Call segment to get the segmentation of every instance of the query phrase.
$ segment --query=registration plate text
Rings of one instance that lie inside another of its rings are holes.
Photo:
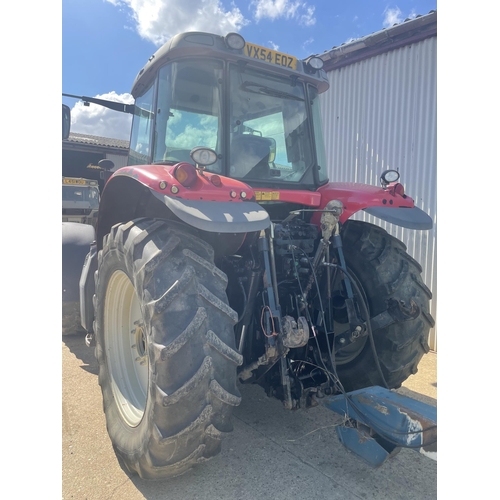
[[[297,69],[297,58],[280,52],[246,42],[244,52],[246,56],[270,63],[270,64],[295,70]]]

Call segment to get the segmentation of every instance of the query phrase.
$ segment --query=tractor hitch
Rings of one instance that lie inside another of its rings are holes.
[[[378,386],[374,386],[344,394],[316,399],[321,405],[345,417],[344,423],[336,428],[339,439],[342,444],[371,466],[377,467],[383,464],[387,458],[395,455],[403,448],[413,449],[437,461],[437,408]]]

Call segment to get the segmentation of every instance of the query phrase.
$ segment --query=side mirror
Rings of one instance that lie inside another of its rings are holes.
[[[71,122],[71,118],[70,109],[68,106],[63,104],[62,107],[62,139],[64,140],[68,138],[70,133]]]

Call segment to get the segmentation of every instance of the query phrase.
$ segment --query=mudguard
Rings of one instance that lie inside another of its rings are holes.
[[[95,290],[95,284],[94,275],[97,268],[97,251],[95,242],[91,245],[89,253],[86,255],[81,274],[79,284],[80,316],[81,326],[89,333],[93,333],[93,320],[94,316],[93,297]]]
[[[71,222],[62,222],[62,299],[63,333],[75,333],[77,330],[81,330],[80,323],[79,288],[79,282],[85,258],[95,237],[95,229],[90,225]]]
[[[145,165],[122,168],[116,171],[106,184],[101,197],[97,235],[98,250],[104,236],[114,224],[145,216],[176,220],[200,230],[212,233],[230,234],[255,232],[267,228],[270,224],[269,214],[256,203],[254,190],[245,183],[205,171],[198,171],[194,183],[188,187],[183,186],[174,176],[175,171],[182,163],[174,165]]]
[[[209,234],[206,239],[214,246],[214,251],[235,252],[243,242],[247,233],[257,232],[270,226],[269,214],[255,202],[255,194],[252,188],[242,182],[201,170],[197,171],[194,182],[188,187],[183,186],[174,176],[176,170],[182,163],[174,165],[143,165],[120,168],[109,178],[101,195],[96,241],[89,253],[90,244],[81,260],[80,299],[79,307],[82,326],[91,334],[93,330],[92,320],[94,313],[92,299],[94,291],[94,273],[97,267],[97,253],[101,249],[104,236],[109,233],[113,225],[144,217],[155,217],[187,225]]]
[[[256,231],[264,229],[269,226],[270,222],[268,213],[264,210],[255,202],[241,202],[219,201],[185,200],[177,198],[172,198],[168,196],[159,197],[157,192],[153,192],[154,195],[160,198],[171,211],[180,219],[184,222],[194,227],[208,232],[227,233],[243,233]]]
[[[371,207],[363,210],[370,215],[374,216],[391,223],[402,227],[419,230],[425,230],[432,229],[433,225],[433,222],[430,216],[418,207],[408,208]]]
[[[319,188],[317,192],[321,194],[321,201],[318,208],[323,209],[330,200],[337,199],[343,203],[344,209],[339,221],[343,223],[355,213],[362,210],[371,215],[399,226],[412,229],[423,230],[431,229],[433,225],[431,217],[415,205],[413,199],[405,194],[401,184],[393,183],[383,188],[374,186],[354,183],[329,183]],[[321,213],[316,213],[312,219],[313,223],[319,224]]]

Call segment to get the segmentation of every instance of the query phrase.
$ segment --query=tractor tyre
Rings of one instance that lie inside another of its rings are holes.
[[[395,301],[407,308],[413,307],[413,314],[389,325],[372,331],[380,368],[390,389],[397,388],[411,375],[417,373],[417,366],[423,355],[429,351],[428,338],[430,328],[434,326],[434,321],[429,312],[429,304],[432,294],[421,278],[422,267],[406,251],[406,246],[399,240],[390,235],[383,228],[364,222],[350,220],[344,226],[342,232],[343,249],[347,267],[364,294],[369,307],[370,317],[374,318],[388,309],[389,305]],[[337,373],[345,391],[351,391],[374,385],[385,386],[379,372],[369,338],[365,337],[352,345],[350,350],[358,344],[359,353],[344,363],[337,366]],[[342,349],[337,355],[342,359]]]
[[[232,430],[231,418],[232,408],[240,403],[241,398],[236,385],[236,366],[242,363],[242,356],[236,351],[233,328],[238,316],[229,306],[226,294],[227,276],[214,265],[214,253],[211,245],[181,229],[171,229],[164,220],[138,219],[127,223],[115,225],[104,239],[103,248],[99,251],[94,300],[96,315],[94,328],[96,341],[95,351],[99,366],[99,377],[108,432],[116,453],[128,470],[144,479],[162,479],[182,474],[196,464],[208,460],[220,452],[222,435]]]

